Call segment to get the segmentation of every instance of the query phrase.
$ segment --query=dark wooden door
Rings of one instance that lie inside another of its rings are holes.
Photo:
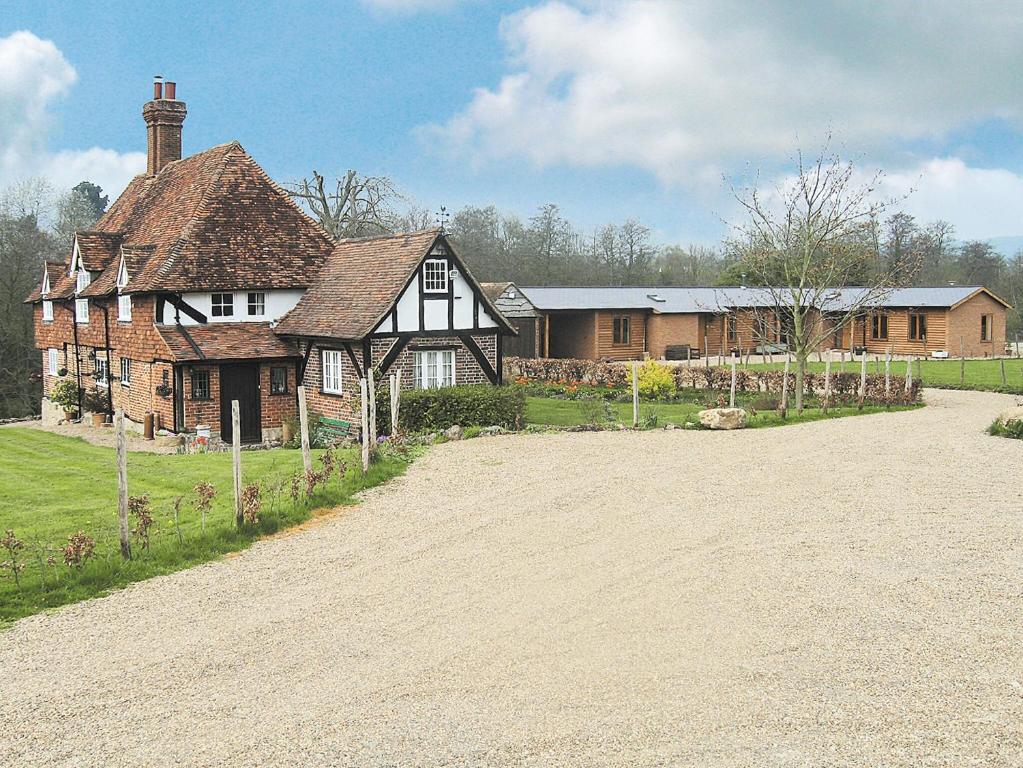
[[[245,364],[220,366],[221,422],[221,437],[226,442],[233,441],[232,420],[232,400],[239,400],[241,439],[243,443],[261,442],[261,425],[259,379],[259,369],[257,365]]]
[[[506,346],[505,351],[506,355],[528,358],[536,357],[535,345],[536,341],[536,321],[532,318],[513,320],[512,323],[520,335],[514,337],[508,336],[505,341]]]

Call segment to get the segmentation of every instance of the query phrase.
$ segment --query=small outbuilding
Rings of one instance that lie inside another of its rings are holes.
[[[505,341],[505,353],[510,356],[533,358],[539,357],[542,353],[541,341],[542,335],[542,319],[540,314],[527,296],[513,282],[480,283],[481,288],[494,305],[517,332],[517,336],[509,336]]]

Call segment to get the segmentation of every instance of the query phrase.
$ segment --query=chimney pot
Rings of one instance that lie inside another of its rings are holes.
[[[176,83],[168,80],[165,84],[165,98],[169,100],[176,100]]]
[[[151,176],[157,174],[166,164],[182,159],[182,127],[186,114],[186,103],[176,100],[176,83],[166,82],[158,74],[154,79],[154,99],[144,105],[142,112],[147,128],[147,174]]]
[[[153,96],[154,100],[158,100],[163,98],[163,80],[161,75],[154,76],[153,91]]]

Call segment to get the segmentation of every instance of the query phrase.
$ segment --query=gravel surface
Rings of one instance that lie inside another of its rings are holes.
[[[292,536],[261,542],[240,556],[137,584],[107,597],[21,621],[0,637],[0,766],[453,765],[945,766],[1023,765],[1023,442],[985,436],[983,430],[1014,398],[991,394],[928,391],[930,407],[920,410],[742,432],[577,433],[481,439],[436,447],[404,477],[369,495],[364,503]]]

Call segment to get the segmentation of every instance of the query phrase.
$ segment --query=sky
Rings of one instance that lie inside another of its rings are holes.
[[[796,148],[814,155],[827,141],[865,175],[884,170],[883,193],[907,197],[901,207],[922,221],[947,219],[964,240],[1023,236],[1023,4],[944,2],[763,2],[648,0],[493,2],[482,0],[366,0],[275,3],[32,2],[0,0],[0,188],[30,176],[43,176],[62,189],[88,178],[114,196],[145,166],[145,130],[140,113],[156,73],[176,82],[188,109],[183,141],[185,155],[237,139],[277,182],[290,182],[316,171],[333,176],[347,169],[391,177],[410,200],[431,211],[489,204],[527,219],[543,203],[554,202],[583,231],[637,217],[663,242],[713,244],[739,216],[729,187],[772,183],[790,174]]]

